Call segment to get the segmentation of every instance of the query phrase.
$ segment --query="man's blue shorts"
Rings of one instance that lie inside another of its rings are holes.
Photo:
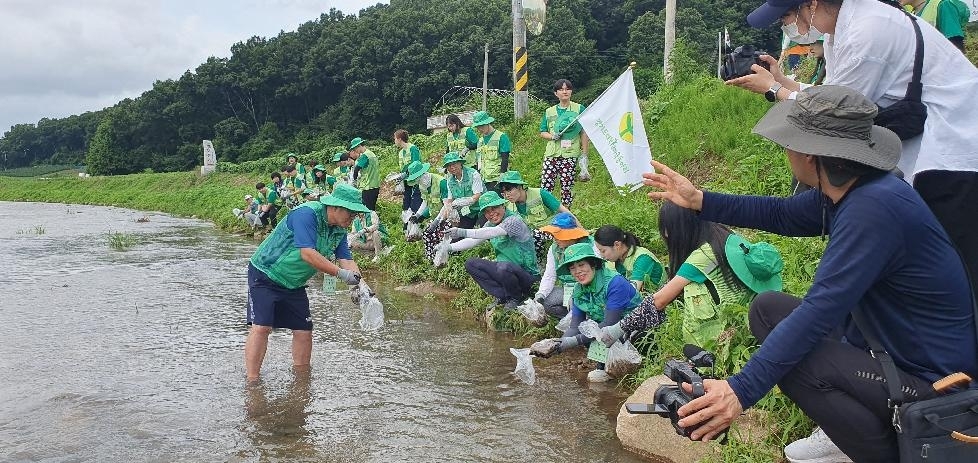
[[[289,289],[283,287],[270,279],[262,272],[249,263],[248,270],[248,300],[247,323],[251,325],[270,326],[274,328],[286,328],[294,330],[312,330],[312,322],[308,299],[305,288]]]

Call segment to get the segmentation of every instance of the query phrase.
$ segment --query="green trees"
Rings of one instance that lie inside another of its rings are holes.
[[[124,156],[120,149],[119,134],[115,126],[113,115],[105,115],[97,127],[85,159],[88,173],[95,175],[109,175],[127,173],[131,172]]]

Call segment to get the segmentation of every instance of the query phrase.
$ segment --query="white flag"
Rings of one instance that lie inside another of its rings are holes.
[[[641,185],[642,174],[653,170],[650,164],[652,157],[634,84],[632,71],[630,67],[590,105],[583,111],[578,120],[607,167],[616,186],[620,187]]]
[[[731,46],[730,36],[729,35],[728,30],[725,26],[723,36],[724,47],[730,48]]]

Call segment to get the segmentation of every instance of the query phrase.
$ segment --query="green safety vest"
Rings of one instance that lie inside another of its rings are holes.
[[[578,158],[581,153],[581,136],[579,134],[572,139],[569,147],[563,148],[561,146],[560,140],[551,140],[546,145],[544,157]],[[554,133],[555,125],[558,118],[557,104],[548,108],[545,113],[549,133]],[[565,111],[578,115],[582,112],[580,103],[570,102],[568,107]]]
[[[295,289],[302,288],[317,270],[300,257],[300,249],[294,246],[294,233],[288,226],[286,221],[281,221],[272,232],[260,245],[250,260],[251,264],[275,282],[288,289]],[[317,239],[316,250],[331,261],[335,257],[334,252],[337,246],[341,241],[346,239],[347,233],[344,228],[327,224],[325,205],[317,201],[311,201],[298,206],[297,208],[312,208],[317,218]]]
[[[556,212],[551,211],[543,202],[540,188],[527,188],[525,205],[526,215],[521,214],[527,223],[531,228],[536,229],[548,225],[556,214]],[[511,211],[518,212],[517,204],[510,202],[506,202],[506,208]]]
[[[704,283],[691,282],[684,287],[683,293],[685,308],[682,327],[685,342],[701,345],[710,340],[715,340],[726,327],[722,325],[719,319],[719,307],[724,304],[748,304],[756,294],[744,285],[731,285],[724,278],[710,243],[704,243],[701,247],[691,253],[684,263],[692,265],[708,277]]]
[[[467,153],[467,134],[473,129],[470,127],[462,127],[458,134],[448,131],[446,135],[446,140],[447,152],[458,152],[464,161],[464,166],[475,168],[476,166],[477,156],[473,153]]]
[[[599,323],[603,321],[608,296],[607,292],[611,282],[617,273],[605,267],[600,267],[595,270],[595,274],[591,282],[587,285],[575,284],[572,297],[573,305],[585,313],[588,318]],[[627,314],[640,304],[642,299],[641,295],[636,290],[624,311]]]
[[[356,232],[358,232],[373,225],[372,220],[372,213],[364,213],[362,214],[357,214],[354,219],[352,224]],[[382,243],[387,242],[389,235],[388,230],[382,222],[378,226],[377,230],[381,233]],[[357,239],[362,243],[368,242],[366,236],[362,236]]]
[[[491,182],[498,181],[501,171],[501,157],[499,151],[499,145],[502,134],[499,130],[495,130],[489,137],[489,141],[485,141],[485,137],[479,137],[477,148],[478,162],[480,166],[480,172],[486,182]]]
[[[259,190],[258,194],[261,204],[269,204],[279,206],[285,205],[283,201],[275,189],[275,185],[273,183],[271,187],[272,188],[268,188],[269,192],[268,194],[263,193]]]
[[[380,187],[380,170],[378,158],[371,150],[368,149],[360,155],[368,157],[368,165],[360,170],[357,182],[357,187],[361,190],[366,190],[375,189]]]
[[[469,167],[463,167],[462,172],[462,177],[459,181],[454,175],[447,174],[447,185],[453,199],[468,198],[474,196],[473,185],[473,181],[475,170]],[[469,205],[460,209],[460,216],[473,217],[477,215],[478,211],[473,209]]]
[[[337,183],[344,183],[344,184],[348,183],[349,177],[349,167],[347,166],[336,167],[332,172],[332,176],[337,179],[336,180]]]
[[[662,268],[664,268],[661,263],[652,252],[642,246],[637,246],[631,249],[631,254],[625,257],[621,263],[608,261],[606,265],[614,270],[630,281],[635,279],[631,278],[636,261],[640,256],[647,255]],[[645,291],[662,287],[667,281],[667,276],[663,270],[658,281],[652,281],[647,274],[644,281],[642,281]]]
[[[525,241],[520,242],[507,235],[497,237],[491,238],[489,241],[496,253],[496,260],[500,262],[510,262],[516,264],[534,276],[540,276],[537,266],[534,239],[531,237]],[[502,220],[514,215],[511,211],[507,211]],[[488,221],[485,226],[489,227],[499,225]]]
[[[431,177],[431,183],[426,191],[422,191],[422,195],[427,203],[428,210],[430,216],[434,216],[439,212],[443,204],[442,195],[448,191],[443,189],[442,186],[445,179],[443,176],[433,173],[428,173]]]
[[[408,143],[406,146],[398,151],[398,159],[400,168],[402,172],[406,172],[407,166],[412,162],[411,155],[411,148],[416,146],[414,144]]]
[[[567,248],[562,248],[555,242],[551,244],[548,252],[554,256],[555,268],[560,268],[564,261],[564,253]],[[557,280],[562,284],[574,284],[577,282],[570,273],[563,273],[557,272]],[[594,245],[594,241],[591,236],[587,236],[578,243],[586,243]]]

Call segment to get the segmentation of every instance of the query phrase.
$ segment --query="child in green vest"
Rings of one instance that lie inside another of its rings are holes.
[[[640,240],[633,234],[613,225],[604,225],[595,232],[596,247],[603,258],[607,261],[609,266],[630,281],[641,292],[653,292],[666,283],[666,275],[664,267],[656,257],[647,249],[641,246]]]
[[[539,230],[552,236],[554,241],[550,246],[546,256],[546,266],[534,299],[541,304],[549,315],[561,318],[567,314],[571,293],[576,282],[570,274],[557,275],[557,269],[565,262],[565,251],[569,246],[579,243],[593,243],[588,231],[580,226],[573,215],[565,212],[557,214],[553,219],[550,224],[540,228]]]
[[[608,346],[628,333],[644,331],[658,326],[665,321],[664,309],[682,294],[684,305],[682,331],[686,342],[702,346],[715,341],[724,328],[719,319],[719,311],[722,304],[748,304],[757,293],[764,291],[780,291],[782,287],[781,273],[783,262],[777,249],[765,242],[751,244],[725,226],[717,223],[701,220],[693,210],[680,207],[666,201],[659,210],[659,231],[666,244],[669,255],[669,281],[654,294],[645,298],[639,308],[620,322],[603,328],[601,339]]]

